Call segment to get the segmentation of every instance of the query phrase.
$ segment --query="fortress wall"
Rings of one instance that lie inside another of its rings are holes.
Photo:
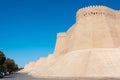
[[[76,19],[76,23],[67,31],[66,44],[67,44],[66,47],[66,51],[70,51],[82,49],[97,48],[109,48],[118,47],[120,44],[120,40],[118,36],[119,36],[118,33],[117,28],[114,28],[116,24],[119,25],[116,22],[116,11],[110,9],[110,8],[102,6],[92,6],[85,8],[81,9],[77,12]],[[56,50],[59,52],[59,49]],[[59,39],[58,41],[60,41]]]
[[[30,72],[33,66],[34,64],[35,66],[35,62],[29,62],[31,63],[27,64],[21,72],[27,73]]]
[[[42,58],[36,62],[31,63],[27,65],[23,71],[27,72],[35,77],[120,77],[120,63],[119,65],[120,57],[120,48],[117,47],[120,47],[120,11],[115,11],[107,7],[101,6],[92,6],[85,8],[81,9],[77,12],[76,21],[76,23],[65,33],[58,33],[57,35],[57,39],[56,44],[55,51],[53,55],[50,55],[46,58]]]
[[[68,51],[74,51],[74,50],[83,49],[88,47],[90,48],[91,46],[90,44],[91,44],[91,40],[90,39],[91,39],[91,36],[90,36],[91,34],[88,33],[91,32],[91,28],[90,27],[89,28],[83,29],[82,28],[85,28],[85,26],[83,27],[81,26],[82,24],[80,25],[76,23],[76,25],[73,32],[72,32],[72,35],[69,37],[69,39],[68,39],[69,41],[68,41],[69,43],[68,44],[69,44]],[[84,33],[84,30],[85,30],[85,33]],[[83,34],[85,34],[83,35]],[[85,39],[85,38],[87,38]],[[85,24],[84,24],[85,25]],[[88,39],[87,39],[88,38]],[[84,45],[83,45],[84,44]]]
[[[66,50],[66,44],[67,46],[66,41],[67,34],[65,33],[58,33],[57,36],[56,46],[55,49],[54,53],[56,53],[53,55],[57,56],[58,55]]]
[[[90,12],[91,14],[83,16],[82,17],[83,18],[81,19],[79,19],[80,17],[76,19],[78,19],[78,21],[76,23],[75,30],[74,28],[73,33],[70,39],[67,40],[70,40],[68,44],[70,45],[69,49],[70,51],[75,50],[83,49],[96,48],[111,48],[116,47],[116,46],[119,41],[119,39],[117,39],[117,35],[118,35],[116,32],[117,29],[112,30],[114,29],[113,28],[115,23],[115,18],[116,20],[114,12],[111,10],[110,9],[110,13],[105,11],[107,9],[105,8],[102,13],[101,10],[97,9],[99,10],[93,10],[92,14],[90,10]],[[84,9],[83,11],[85,12],[86,10]],[[84,12],[78,14],[80,14],[80,15]],[[88,11],[89,13],[89,10]]]
[[[120,29],[119,27],[118,29],[118,26],[119,24],[120,26],[120,22],[118,25],[118,16],[117,18],[116,11],[110,11],[112,12],[108,12],[110,13],[106,15],[106,21],[108,24],[108,26],[110,30],[111,38],[112,36],[114,46],[112,46],[116,48],[120,46],[120,39],[119,34],[120,32],[117,30]]]
[[[52,62],[52,60],[56,57],[52,54],[50,54],[50,56],[49,54],[47,58],[41,58],[35,63],[37,64],[33,66],[31,70],[30,70],[28,74],[31,75],[35,75],[35,74],[40,72],[40,70],[44,70],[45,69],[44,66],[46,66],[47,63],[51,62]],[[52,63],[50,63],[50,64],[51,64]],[[50,65],[49,64],[49,66],[50,66]]]
[[[118,19],[120,19],[120,10],[118,11],[116,11],[117,20]]]
[[[57,37],[57,39],[55,51],[56,54],[59,54],[64,52],[82,49],[97,48],[110,48],[119,47],[120,43],[120,29],[118,25],[120,24],[120,20],[117,19],[120,17],[118,13],[120,11],[115,11],[107,7],[101,6],[91,6],[89,7],[88,7],[78,10],[76,17],[76,22],[67,32],[67,33],[59,33]],[[116,28],[115,26],[116,24]],[[65,35],[67,34],[67,36]]]
[[[119,66],[120,68],[120,62],[119,64],[120,58],[120,50],[116,48],[102,49],[98,48],[100,49],[92,49],[82,50],[74,51],[70,52],[58,57],[55,61],[47,63],[47,65],[43,66],[42,69],[40,67],[39,72],[37,69],[37,74],[33,74],[35,78],[36,77],[110,77],[115,76],[119,77],[120,75]]]
[[[116,23],[114,27],[116,28],[116,31],[118,35],[117,36],[119,39],[119,43],[117,43],[117,47],[120,47],[120,11],[116,11],[116,20],[115,21]]]
[[[40,58],[37,62],[36,60],[36,66],[35,64],[36,67],[45,63],[47,58]]]
[[[75,28],[76,24],[73,25],[68,29],[66,33],[68,34],[66,35],[71,35],[73,31]]]
[[[67,34],[66,41],[67,39],[66,44],[67,44],[66,47],[67,45],[66,49],[67,53],[68,51],[72,51],[70,50],[73,45],[71,41],[74,41],[74,37],[73,39],[74,35],[73,34],[75,30],[76,26],[76,24],[75,24],[70,28],[68,29]]]

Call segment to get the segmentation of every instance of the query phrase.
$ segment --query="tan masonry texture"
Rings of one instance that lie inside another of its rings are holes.
[[[56,44],[55,49],[53,54],[51,54],[46,58],[39,58],[41,59],[35,62],[32,62],[26,65],[24,69],[20,72],[24,72],[35,77],[120,77],[120,30],[120,11],[118,10],[114,10],[104,6],[88,6],[90,7],[83,8],[77,11],[76,18],[76,23],[66,32],[58,33],[57,36]]]

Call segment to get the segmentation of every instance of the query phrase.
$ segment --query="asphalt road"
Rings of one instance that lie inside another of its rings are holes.
[[[26,75],[28,74],[19,73],[15,73],[8,76],[3,77],[5,78],[0,78],[0,80],[120,80],[120,79],[110,78],[38,78],[40,79],[34,78],[33,77]]]
[[[37,79],[27,75],[28,74],[18,73],[14,73],[8,76],[3,77],[5,78],[0,78],[0,80],[40,80],[42,79]]]

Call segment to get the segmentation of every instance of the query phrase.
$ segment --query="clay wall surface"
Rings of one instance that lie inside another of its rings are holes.
[[[30,63],[31,64],[26,65],[25,70],[24,68],[23,72],[27,72],[28,74],[33,76],[36,77],[62,77],[115,77],[120,78],[120,62],[119,64],[120,58],[120,11],[118,10],[113,10],[107,7],[103,6],[89,6],[91,7],[86,7],[79,10],[78,11],[76,15],[76,22],[73,26],[69,28],[67,32],[58,33],[57,36],[56,44],[54,53],[50,55],[46,58],[40,58],[38,61]],[[34,64],[34,68],[33,66]]]
[[[67,40],[66,41],[65,45],[66,44],[67,44],[65,48],[67,49],[65,49],[66,53],[68,51],[78,50],[81,49],[98,48],[112,48],[119,47],[120,45],[120,37],[119,39],[120,33],[118,24],[119,26],[120,24],[119,11],[116,11],[111,9],[107,7],[101,6],[89,6],[91,7],[87,7],[79,10],[78,11],[76,15],[76,23],[68,30],[66,34],[67,34],[66,38],[63,38]],[[56,45],[58,44],[58,40],[60,44],[64,42],[65,42],[61,40],[61,41],[57,39],[57,41]],[[61,50],[63,50],[64,46],[60,47]],[[55,51],[56,49],[57,48],[58,51],[57,53],[59,53],[58,47],[57,47],[56,46]],[[116,29],[115,27],[116,25]],[[56,51],[55,52],[56,53]]]
[[[59,54],[64,52],[65,51],[67,46],[66,42],[67,40],[66,39],[67,35],[64,31],[64,33],[58,33],[57,36],[56,45],[55,50],[54,54],[55,52],[55,56],[59,55]]]

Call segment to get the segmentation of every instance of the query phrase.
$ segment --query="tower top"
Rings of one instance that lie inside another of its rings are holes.
[[[120,10],[114,10],[108,7],[104,6],[87,6],[89,7],[85,7],[78,10],[76,16],[77,21],[78,19],[86,16],[99,15],[110,15],[114,16],[116,12],[120,12]]]

